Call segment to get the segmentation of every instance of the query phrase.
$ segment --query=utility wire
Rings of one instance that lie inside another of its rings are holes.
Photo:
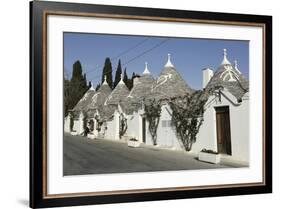
[[[169,38],[166,39],[158,43],[152,47],[136,56],[129,60],[123,64],[122,65],[122,66],[127,65],[137,59],[150,52],[156,48],[160,47],[162,45],[171,39]],[[100,77],[103,74],[99,74],[99,75],[92,77],[90,78],[93,78],[89,80],[93,80]],[[108,72],[107,73],[107,74],[112,73],[112,71]]]
[[[150,37],[147,38],[143,40],[131,47],[125,50],[112,58],[111,57],[111,61],[115,60],[120,57],[126,54],[136,48],[144,43],[150,39]],[[87,73],[85,74],[93,72],[99,68],[103,66],[101,65],[102,64],[98,65],[95,68],[95,69],[84,72]]]
[[[121,65],[123,66],[128,64],[137,59],[145,54],[146,54],[151,51],[160,46],[168,41],[169,41],[170,38],[168,38],[164,40],[157,44],[153,47],[149,49],[146,51],[145,51],[133,58]]]

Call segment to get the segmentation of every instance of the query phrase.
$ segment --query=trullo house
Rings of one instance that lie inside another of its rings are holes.
[[[134,79],[134,87],[129,91],[122,79],[113,91],[108,87],[106,80],[97,92],[92,89],[89,90],[77,104],[65,119],[65,131],[75,134],[81,134],[85,125],[91,126],[90,130],[95,133],[93,138],[113,140],[126,140],[133,138],[146,145],[181,150],[185,150],[185,146],[175,126],[172,121],[173,113],[171,106],[171,101],[179,98],[179,101],[187,95],[192,95],[199,91],[191,88],[185,81],[177,71],[175,65],[172,63],[170,54],[168,54],[168,58],[159,76],[154,79],[148,67],[148,63],[145,63],[145,68],[141,76]],[[194,98],[200,101],[204,101],[204,110],[198,118],[202,118],[202,123],[196,134],[196,139],[192,144],[191,153],[197,153],[204,149],[208,149],[221,153],[224,158],[246,164],[249,162],[249,83],[239,70],[237,60],[232,63],[228,60],[226,49],[223,49],[223,59],[215,71],[209,67],[202,70],[202,87],[200,95]],[[156,132],[157,138],[156,142],[151,133],[145,107],[152,101],[159,105],[160,111]],[[71,128],[71,120],[75,121]]]

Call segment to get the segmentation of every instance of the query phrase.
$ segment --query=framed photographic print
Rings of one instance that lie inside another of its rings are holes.
[[[30,185],[30,208],[145,201],[247,194],[268,193],[272,191],[272,54],[272,17],[268,16],[144,8],[36,1],[30,3]]]

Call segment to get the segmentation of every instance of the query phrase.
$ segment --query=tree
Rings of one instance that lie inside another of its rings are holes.
[[[100,82],[99,85],[98,83],[95,90],[98,91],[101,86]]]
[[[66,117],[70,108],[69,105],[69,100],[68,102],[70,95],[70,81],[64,78],[64,114]]]
[[[128,85],[128,78],[126,70],[126,69],[125,67],[124,73],[123,80],[127,87],[129,88]]]
[[[76,80],[81,80],[83,79],[82,72],[82,68],[81,64],[79,60],[78,60],[73,64],[73,68],[71,81]]]
[[[136,76],[136,74],[137,73],[133,72],[131,78],[129,79],[127,79],[127,84],[126,84],[129,90],[131,90],[133,87],[133,80]]]
[[[112,88],[113,87],[112,74],[112,65],[110,60],[111,59],[107,57],[105,60],[105,61],[102,74],[101,83],[105,82],[104,81],[105,75],[106,75],[108,85]]]
[[[121,62],[119,58],[117,69],[116,70],[114,83],[113,88],[115,88],[118,84],[121,79],[122,73],[122,71]]]
[[[81,82],[82,88],[86,88],[84,87],[88,88],[86,76],[85,72],[83,75],[82,84]]]
[[[119,125],[120,123],[119,130],[119,138],[121,139],[124,135],[126,132],[128,127],[127,124],[127,120],[123,113],[121,113],[119,117]]]
[[[161,106],[160,101],[156,101],[155,99],[153,100],[151,100],[145,103],[144,110],[146,119],[148,120],[149,126],[149,130],[152,137],[153,145],[157,145],[157,131],[160,119],[161,113]]]
[[[90,80],[88,83],[88,88],[90,89],[92,86],[92,84]]]
[[[80,62],[78,59],[73,65],[72,76],[70,80],[71,81],[64,79],[64,110],[65,116],[67,115],[69,110],[73,109],[77,103],[82,97],[89,88],[87,84],[86,74],[82,74],[82,67]]]
[[[174,98],[169,102],[172,112],[172,125],[174,125],[176,129],[177,134],[180,138],[187,152],[192,149],[192,145],[196,142],[196,137],[202,124],[203,120],[204,106],[207,100],[207,99],[203,97],[204,92],[199,90],[195,92],[190,95],[187,95],[183,97]]]

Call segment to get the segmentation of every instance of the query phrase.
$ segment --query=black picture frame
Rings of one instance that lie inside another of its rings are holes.
[[[38,208],[64,206],[70,206],[113,203],[145,201],[191,198],[223,196],[268,193],[272,193],[272,16],[266,16],[207,12],[159,9],[130,7],[112,6],[86,4],[34,1],[30,3],[30,208]],[[146,19],[154,18],[159,19],[164,21],[175,20],[179,21],[188,19],[195,22],[199,22],[225,24],[240,23],[244,25],[259,24],[264,26],[264,67],[265,71],[263,79],[264,103],[264,116],[263,121],[264,143],[264,183],[256,185],[227,186],[215,188],[189,189],[172,189],[165,191],[133,192],[135,193],[125,192],[112,194],[65,196],[46,196],[46,172],[43,167],[46,166],[46,132],[47,128],[46,123],[46,96],[47,89],[46,78],[46,63],[44,58],[46,55],[45,35],[46,31],[46,25],[43,19],[49,14],[58,14],[58,13],[66,15],[101,14],[124,16],[128,18],[138,19],[142,17]]]

